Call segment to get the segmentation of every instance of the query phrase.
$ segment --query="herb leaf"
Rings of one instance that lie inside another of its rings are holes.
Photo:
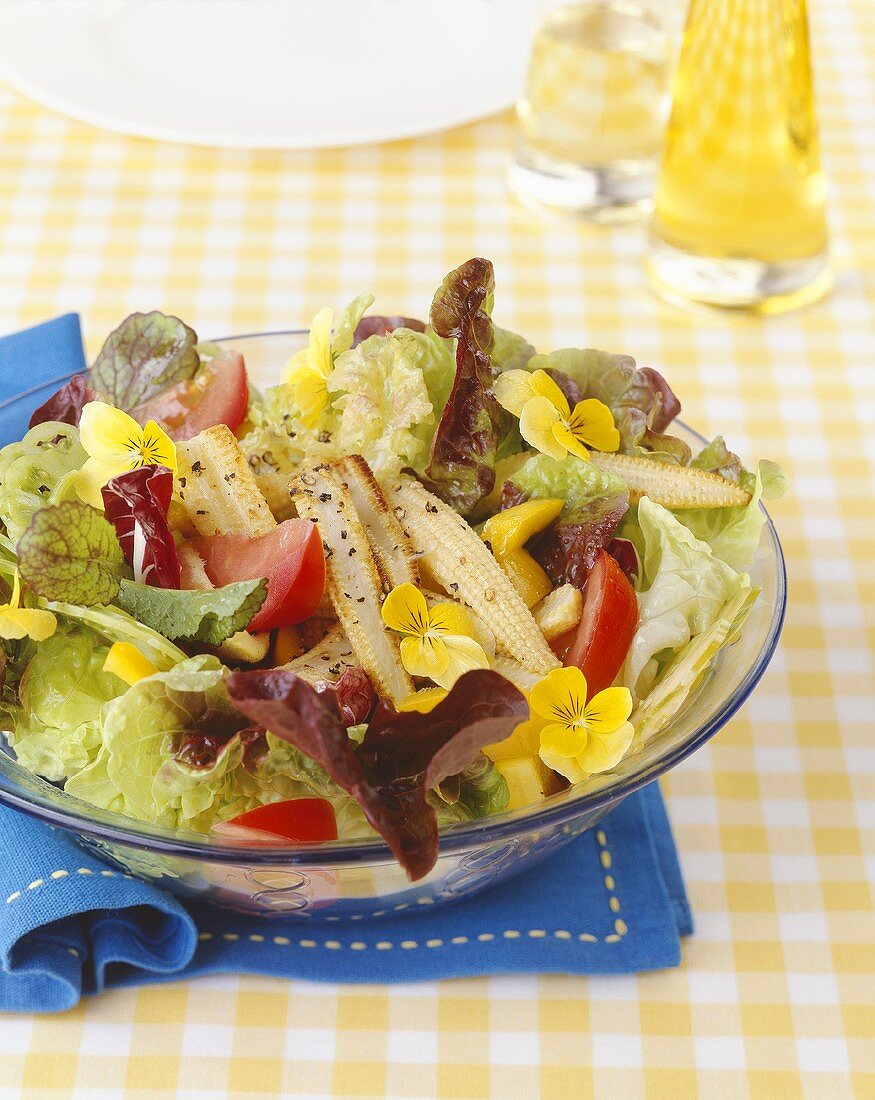
[[[264,601],[267,591],[267,579],[259,578],[237,582],[217,588],[200,590],[167,590],[127,580],[122,580],[118,598],[119,605],[140,622],[172,640],[199,641],[216,646],[236,632],[245,629]]]
[[[135,313],[126,318],[107,338],[90,371],[90,380],[106,400],[124,411],[131,412],[135,406],[175,383],[191,379],[198,369],[200,362],[196,348],[197,334],[179,319],[156,311],[148,313]]]
[[[123,554],[114,528],[98,510],[80,501],[67,501],[57,505],[38,509],[18,543],[17,549],[20,574],[36,594],[48,599],[87,606],[109,603],[118,593],[120,580],[126,570]]]

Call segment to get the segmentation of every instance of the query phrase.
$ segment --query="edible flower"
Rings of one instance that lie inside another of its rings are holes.
[[[470,670],[490,667],[486,653],[473,636],[473,625],[467,611],[458,604],[447,602],[439,603],[429,609],[425,596],[410,582],[395,587],[385,599],[381,611],[383,620],[389,628],[405,635],[400,644],[401,659],[405,669],[413,676],[428,677],[441,687],[449,689],[462,674]]]
[[[0,606],[0,639],[16,640],[28,637],[36,641],[41,641],[51,636],[56,630],[57,622],[55,615],[50,611],[34,608],[21,608],[20,603],[20,579],[17,570],[14,575],[11,594],[9,602]]]
[[[501,373],[494,381],[495,396],[502,407],[519,418],[520,432],[527,443],[556,460],[561,460],[569,453],[585,460],[590,456],[587,447],[609,452],[618,451],[620,436],[609,408],[603,402],[591,398],[580,401],[572,408],[557,383],[543,369],[530,372],[517,369]]]
[[[540,748],[539,754],[544,763],[574,783],[592,774],[606,771],[614,767],[626,753],[632,741],[634,730],[628,719],[632,709],[631,691],[624,687],[608,687],[587,701],[587,685],[585,675],[576,667],[563,667],[552,671],[532,688],[528,696],[531,718],[523,725],[525,735],[538,731]]]
[[[150,420],[143,426],[126,413],[103,401],[91,401],[83,407],[79,425],[80,441],[89,457],[77,475],[76,490],[81,499],[103,511],[102,487],[118,475],[146,466],[166,466],[175,475],[177,471],[176,449],[173,442],[154,420]]]
[[[331,348],[331,337],[333,322],[333,310],[324,307],[313,318],[310,328],[308,346],[295,354],[286,366],[283,382],[293,387],[295,400],[305,427],[314,428],[328,401],[327,382],[333,368],[333,360]]]

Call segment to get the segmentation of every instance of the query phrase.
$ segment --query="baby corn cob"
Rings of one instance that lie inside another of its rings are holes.
[[[532,616],[501,567],[478,535],[459,515],[415,481],[400,480],[392,485],[389,496],[397,517],[432,574],[447,591],[454,593],[488,623],[495,634],[499,648],[517,660],[530,672],[545,673],[561,664],[550,649]]]
[[[351,455],[332,464],[348,491],[366,532],[387,594],[395,587],[404,583],[419,584],[420,579],[413,549],[405,531],[390,508],[383,493],[366,461],[360,455]]]
[[[356,667],[358,663],[355,653],[341,626],[336,623],[320,642],[309,650],[285,664],[287,669],[310,683],[327,680],[332,681],[338,679],[347,668]]]
[[[258,487],[237,441],[228,426],[221,424],[205,430],[190,440],[177,444],[179,494],[192,523],[200,535],[239,533],[254,537],[268,532],[276,526],[276,522],[264,497]]]
[[[669,509],[711,508],[744,505],[750,502],[750,494],[725,478],[711,472],[652,459],[647,457],[591,451],[589,460],[604,472],[614,474],[627,484],[633,499],[645,496]]]
[[[326,551],[326,587],[342,627],[362,667],[369,676],[378,694],[398,704],[413,692],[413,684],[401,662],[398,640],[382,621],[383,582],[365,530],[349,493],[338,474],[326,464],[301,473],[290,488],[299,515],[317,522]]]

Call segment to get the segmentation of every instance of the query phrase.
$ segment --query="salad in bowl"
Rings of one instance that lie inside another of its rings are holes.
[[[783,474],[769,461],[749,471],[719,436],[693,453],[686,432],[674,430],[680,404],[664,377],[627,356],[576,348],[539,355],[524,338],[493,323],[493,265],[476,257],[446,275],[425,321],[367,314],[373,298],[361,295],[337,318],[326,308],[314,317],[306,345],[278,367],[279,381],[257,393],[241,353],[204,342],[182,320],[159,313],[133,314],[111,333],[87,375],[76,375],[33,414],[28,434],[0,450],[0,726],[18,765],[95,810],[171,834],[252,849],[382,838],[410,880],[423,879],[436,864],[441,831],[602,785],[665,730],[700,688],[717,656],[737,638],[760,593],[748,574],[766,519],[760,500],[783,491]]]

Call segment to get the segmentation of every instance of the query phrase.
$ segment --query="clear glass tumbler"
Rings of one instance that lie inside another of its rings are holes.
[[[673,90],[673,102],[656,193],[656,205],[650,233],[649,272],[656,290],[671,300],[773,313],[802,305],[821,295],[830,286],[825,187],[820,158],[810,57],[806,0],[691,0]]]
[[[623,220],[650,209],[667,108],[668,76],[671,54],[670,36],[655,4],[631,0],[580,0],[551,9],[535,34],[525,92],[518,104],[519,144],[509,175],[512,190],[526,206],[601,220]]]

